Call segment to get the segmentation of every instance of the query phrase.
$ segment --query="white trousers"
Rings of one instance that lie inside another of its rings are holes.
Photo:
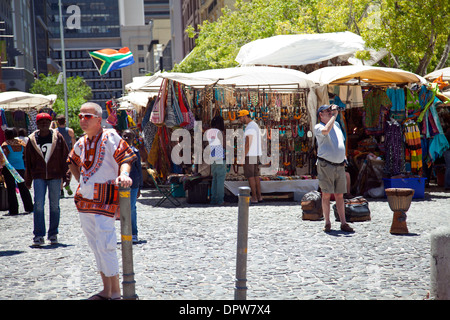
[[[117,245],[117,240],[115,226],[115,218],[108,217],[97,214],[79,212],[82,230],[87,238],[88,243],[94,254],[98,270],[103,273],[106,277],[110,277],[118,275],[120,270],[116,251]]]

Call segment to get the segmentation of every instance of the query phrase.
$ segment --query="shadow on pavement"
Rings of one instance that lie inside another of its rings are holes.
[[[0,257],[9,256],[17,255],[23,253],[24,253],[24,251],[14,250],[6,250],[4,251],[0,251]]]

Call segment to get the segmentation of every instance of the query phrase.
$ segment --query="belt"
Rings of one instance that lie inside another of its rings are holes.
[[[322,158],[318,157],[318,160],[320,160],[327,163],[328,164],[335,166],[344,166],[346,162],[345,159],[343,162],[339,163],[334,163]]]

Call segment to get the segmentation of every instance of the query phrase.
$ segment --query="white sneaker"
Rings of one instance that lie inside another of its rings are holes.
[[[40,236],[37,236],[33,238],[33,246],[37,247],[45,244],[44,237]]]
[[[58,244],[57,235],[52,235],[54,236],[50,236],[48,239],[51,243],[53,245]]]

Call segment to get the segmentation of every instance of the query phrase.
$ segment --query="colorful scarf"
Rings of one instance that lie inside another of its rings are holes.
[[[422,149],[420,135],[420,131],[416,122],[410,122],[405,125],[404,132],[406,145],[407,147],[405,153],[405,160],[410,162],[411,166],[411,170],[413,173],[420,174],[422,169]]]

